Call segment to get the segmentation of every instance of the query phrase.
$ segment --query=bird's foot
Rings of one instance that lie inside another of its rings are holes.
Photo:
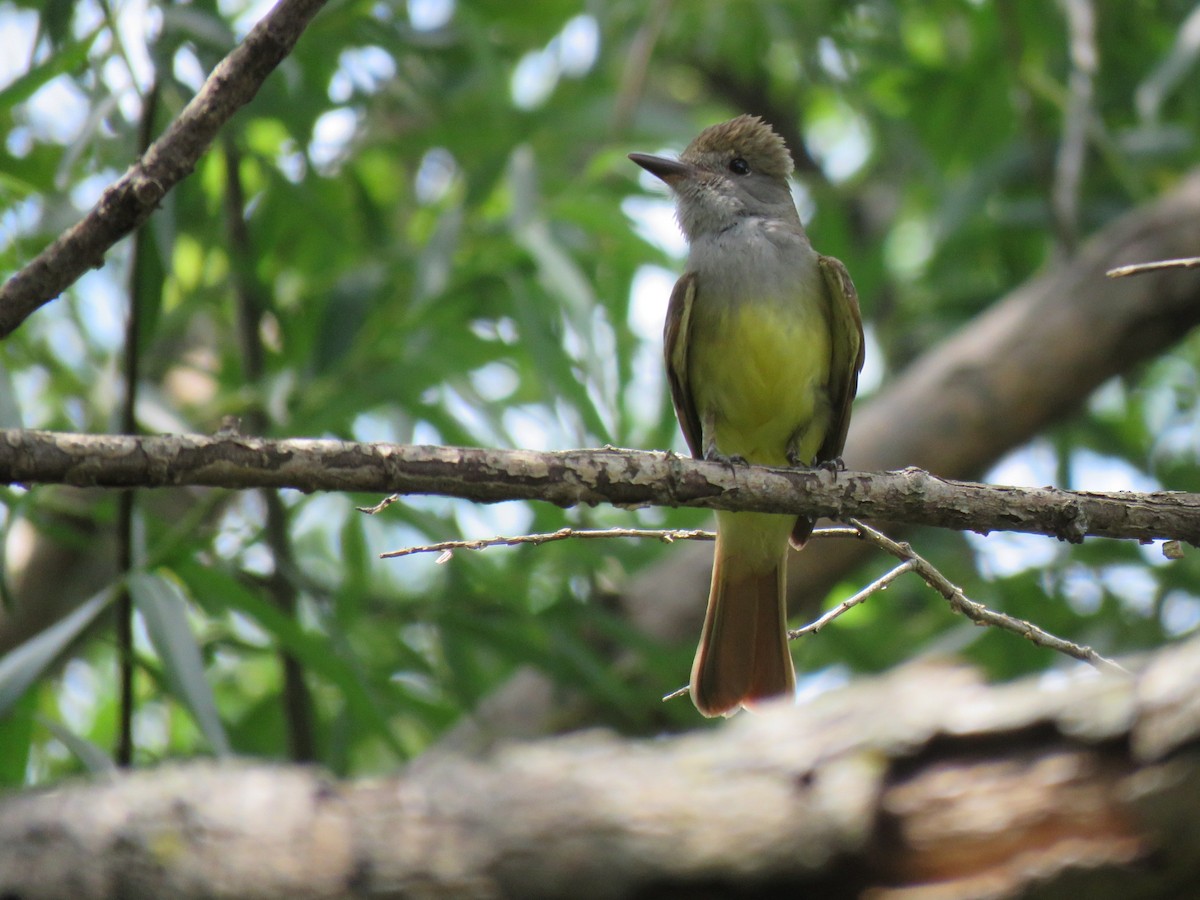
[[[788,450],[787,455],[788,462],[792,467],[812,471],[829,471],[835,480],[839,472],[845,471],[845,463],[841,457],[820,461],[810,464],[801,459],[794,450]]]
[[[727,466],[732,470],[736,467],[747,467],[751,464],[745,457],[738,455],[725,455],[717,451],[715,447],[709,447],[704,454],[704,458],[706,461],[722,463]]]
[[[820,461],[822,462],[817,463],[816,468],[827,470],[836,478],[837,474],[846,470],[846,466],[843,459],[840,456],[833,459]]]

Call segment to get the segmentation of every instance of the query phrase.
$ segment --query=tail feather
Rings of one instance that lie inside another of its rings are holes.
[[[718,536],[710,594],[703,631],[692,669],[690,694],[698,710],[705,716],[727,715],[754,701],[793,692],[795,683],[793,666],[786,635],[785,578],[786,547],[764,560],[743,557],[729,553],[725,542]]]

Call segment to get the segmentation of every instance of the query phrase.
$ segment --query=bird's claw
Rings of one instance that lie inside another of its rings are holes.
[[[798,456],[795,450],[788,450],[787,455],[788,462],[792,467],[812,471],[829,471],[835,480],[839,472],[845,471],[846,467],[842,457],[818,461],[810,465]]]
[[[732,470],[736,467],[747,467],[751,464],[745,457],[738,455],[727,455],[719,453],[714,447],[705,452],[704,457],[706,461],[722,463],[727,466]]]

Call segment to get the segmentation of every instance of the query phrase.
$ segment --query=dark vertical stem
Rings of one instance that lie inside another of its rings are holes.
[[[284,711],[287,725],[290,757],[297,762],[310,762],[316,760],[317,753],[312,701],[301,663],[289,653],[281,652],[280,656],[284,679]],[[263,489],[262,494],[267,510],[266,539],[275,560],[275,570],[267,585],[274,601],[289,617],[295,618],[298,598],[293,577],[295,569],[288,532],[287,512],[277,492]]]
[[[116,620],[116,637],[118,665],[118,730],[115,751],[115,761],[118,766],[127,767],[132,763],[133,749],[132,726],[134,699],[133,618],[132,600],[127,588],[122,587],[116,600],[115,610]],[[134,490],[121,491],[118,500],[117,537],[117,563],[120,572],[128,572],[132,565],[132,530]]]
[[[260,332],[264,307],[263,292],[254,271],[255,259],[245,217],[245,199],[239,172],[240,156],[232,140],[226,139],[223,144],[226,173],[225,208],[235,289],[238,337],[246,382],[252,385],[261,384],[265,369],[265,355]],[[294,579],[295,567],[288,531],[288,517],[286,508],[275,491],[263,490],[261,494],[266,510],[265,540],[272,553],[275,570],[266,585],[276,605],[289,616],[295,617],[299,598]],[[284,689],[283,703],[288,732],[289,754],[293,760],[305,762],[317,759],[312,701],[300,662],[284,651],[281,655]],[[263,434],[268,423],[260,403],[256,403],[244,416],[244,429],[253,434]]]
[[[237,334],[245,379],[248,383],[258,386],[265,372],[265,358],[260,332],[264,304],[261,300],[261,293],[254,270],[254,257],[248,228],[245,219],[245,199],[240,174],[240,154],[232,139],[225,139],[222,144],[225,166],[225,215],[231,255],[236,306]],[[246,432],[260,435],[266,427],[266,417],[260,403],[255,401],[245,415],[243,423]]]
[[[121,434],[137,434],[136,407],[140,365],[141,312],[148,299],[144,296],[145,283],[140,276],[150,234],[144,226],[135,233],[130,255],[128,290],[129,304],[125,333],[123,362],[124,382],[120,426]],[[124,586],[116,597],[116,622],[115,633],[118,663],[118,731],[115,755],[117,765],[124,767],[131,765],[133,756],[134,665],[132,597]],[[116,536],[117,569],[122,574],[130,573],[134,565],[134,524],[135,490],[123,490],[118,497]],[[158,100],[158,84],[155,80],[144,100],[138,136],[138,151],[142,154],[150,145]]]

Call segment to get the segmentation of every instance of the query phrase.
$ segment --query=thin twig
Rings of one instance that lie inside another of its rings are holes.
[[[1145,263],[1132,264],[1114,268],[1107,271],[1106,276],[1110,278],[1117,278],[1175,268],[1200,268],[1200,257],[1189,257],[1163,260]]]
[[[380,558],[396,558],[421,553],[441,553],[438,563],[447,562],[455,549],[479,550],[494,546],[512,546],[524,544],[538,545],[555,541],[578,538],[583,539],[632,538],[657,540],[666,543],[682,540],[712,541],[717,537],[715,532],[695,529],[689,530],[621,528],[599,529],[578,529],[565,527],[555,532],[493,537],[484,539],[454,540],[409,547],[381,553]],[[811,538],[851,537],[862,538],[861,533],[854,528],[844,527],[832,527],[814,530]],[[358,507],[360,511],[373,513],[395,501],[396,494],[372,508]]]
[[[980,603],[971,600],[936,568],[913,550],[909,544],[896,541],[857,520],[851,519],[850,523],[861,530],[864,537],[897,558],[913,563],[913,570],[931,587],[944,597],[954,611],[961,613],[978,624],[996,627],[1022,636],[1038,646],[1056,651],[1088,663],[1098,669],[1131,675],[1127,669],[1089,647],[1060,638],[1025,620],[1015,618],[992,610]]]
[[[670,530],[623,528],[599,529],[576,529],[565,527],[554,532],[492,537],[483,539],[445,541],[427,545],[413,546],[381,553],[380,559],[396,558],[419,553],[437,552],[442,554],[438,563],[447,561],[455,549],[478,550],[494,546],[537,545],[567,539],[647,538],[669,543],[678,540],[714,540],[715,533],[702,530]]]
[[[913,559],[905,561],[869,585],[807,625],[788,631],[788,640],[794,640],[808,634],[815,634],[828,624],[854,607],[866,601],[871,595],[887,588],[891,583],[902,575],[917,568]]]
[[[401,495],[397,493],[393,493],[382,500],[374,506],[366,507],[354,507],[358,511],[370,515],[376,515],[391,505],[401,500]]]
[[[662,697],[662,702],[665,702],[685,696],[690,693],[690,685],[684,685],[678,689],[667,694]]]

